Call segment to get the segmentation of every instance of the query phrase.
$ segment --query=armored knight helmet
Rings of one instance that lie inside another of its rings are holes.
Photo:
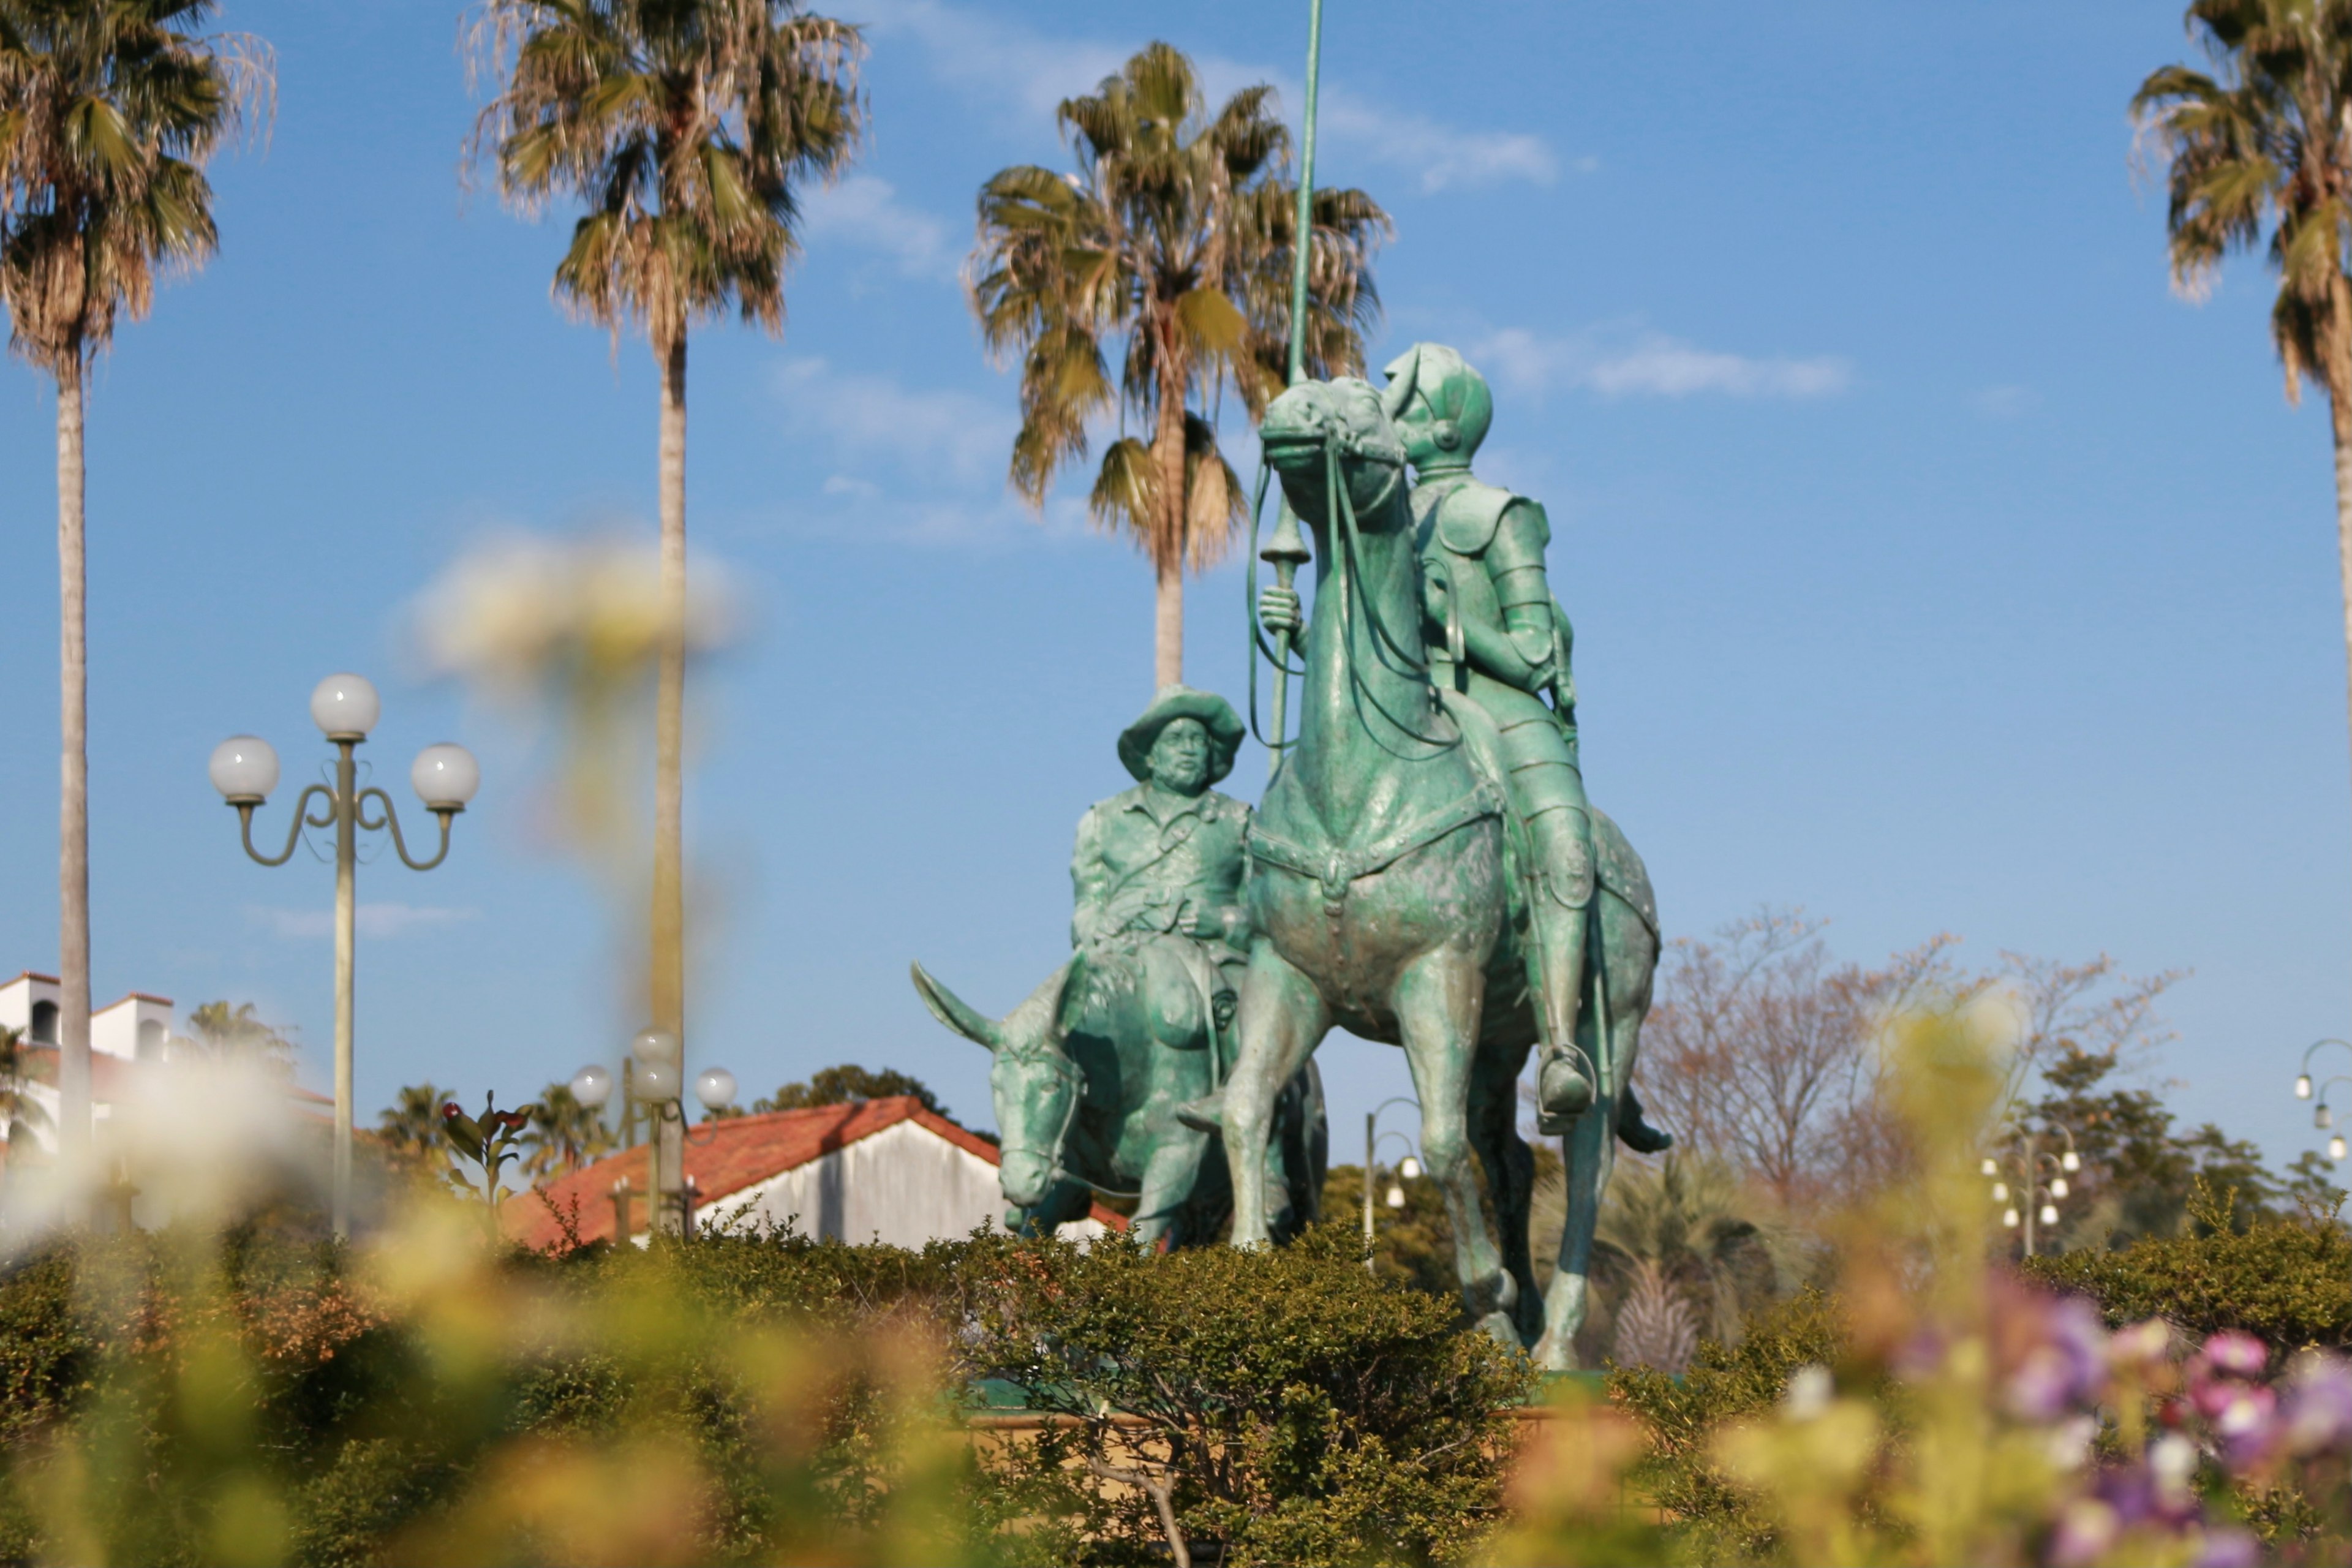
[[[1389,382],[1381,395],[1382,407],[1391,419],[1401,418],[1418,390],[1432,414],[1428,437],[1439,449],[1467,461],[1484,441],[1492,422],[1492,395],[1485,377],[1465,363],[1456,349],[1442,344],[1416,343],[1385,368]]]

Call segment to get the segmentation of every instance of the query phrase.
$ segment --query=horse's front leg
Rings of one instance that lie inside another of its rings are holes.
[[[1514,1319],[1517,1284],[1503,1268],[1499,1249],[1486,1221],[1471,1161],[1468,1127],[1472,1077],[1484,995],[1483,968],[1468,952],[1450,945],[1424,955],[1405,968],[1396,984],[1391,1001],[1422,1110],[1421,1152],[1423,1163],[1444,1194],[1454,1235],[1457,1274],[1470,1315],[1496,1339],[1515,1350],[1522,1345]]]
[[[1241,1048],[1223,1092],[1222,1123],[1234,1206],[1232,1239],[1235,1247],[1270,1246],[1271,1234],[1266,1196],[1267,1155],[1277,1097],[1331,1026],[1328,1009],[1312,982],[1276,952],[1270,940],[1255,942],[1241,990],[1236,1022]]]
[[[1517,1130],[1518,1076],[1526,1062],[1528,1049],[1481,1047],[1472,1069],[1469,1122],[1473,1147],[1484,1167],[1499,1233],[1503,1266],[1515,1283],[1515,1318],[1521,1344],[1532,1343],[1541,1330],[1541,1299],[1533,1271],[1529,1226],[1535,1169],[1534,1154]]]
[[[1615,1108],[1613,1099],[1579,1118],[1563,1139],[1567,1205],[1558,1267],[1546,1297],[1543,1332],[1532,1356],[1544,1371],[1573,1371],[1579,1363],[1574,1340],[1589,1316],[1592,1248],[1599,1209],[1613,1167]]]

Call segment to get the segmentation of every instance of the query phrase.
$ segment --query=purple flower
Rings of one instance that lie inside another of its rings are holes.
[[[2089,1396],[2097,1388],[2105,1369],[2106,1337],[2090,1301],[2072,1297],[2048,1303],[2039,1314],[2018,1314],[2033,1336],[2021,1348],[2012,1335],[2008,1349],[2011,1368],[2003,1386],[2005,1401],[2012,1415],[2035,1423],[2051,1421]]]
[[[2258,1540],[2252,1532],[2232,1527],[2206,1531],[2194,1563],[2197,1568],[2258,1568],[2261,1557]]]
[[[2326,1352],[2307,1352],[2296,1358],[2287,1370],[2285,1397],[2277,1427],[2278,1439],[2289,1452],[2302,1457],[2352,1446],[2352,1363]]]
[[[2262,1375],[2268,1363],[2268,1349],[2262,1340],[2242,1331],[2225,1330],[2209,1337],[2202,1349],[2203,1359],[2213,1370],[2225,1375],[2252,1379]]]

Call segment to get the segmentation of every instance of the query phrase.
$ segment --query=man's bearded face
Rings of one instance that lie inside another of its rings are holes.
[[[1197,720],[1187,717],[1172,721],[1160,731],[1149,754],[1148,764],[1152,780],[1160,788],[1188,797],[1199,795],[1207,786],[1210,758],[1210,744],[1205,727]]]

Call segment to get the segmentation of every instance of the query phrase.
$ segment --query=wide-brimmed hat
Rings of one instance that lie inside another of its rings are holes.
[[[1150,779],[1149,755],[1163,729],[1175,719],[1190,717],[1202,722],[1210,742],[1209,784],[1214,784],[1229,774],[1246,729],[1233,708],[1222,697],[1174,683],[1161,689],[1144,713],[1123,731],[1117,745],[1119,760],[1139,782]]]

